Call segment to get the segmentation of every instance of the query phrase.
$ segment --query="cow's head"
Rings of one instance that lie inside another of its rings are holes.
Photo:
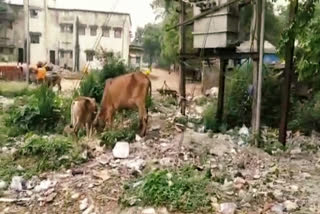
[[[105,124],[104,117],[101,111],[99,111],[96,116],[93,124],[94,128],[99,132],[103,131],[104,127],[105,129]]]

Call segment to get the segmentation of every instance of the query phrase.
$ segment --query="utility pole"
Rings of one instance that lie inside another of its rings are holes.
[[[181,55],[185,54],[185,26],[183,25],[181,25],[179,29],[179,35],[180,33],[179,40],[179,49],[180,57],[179,76],[180,76],[179,81],[180,102],[181,110],[181,114],[184,115],[185,115],[186,105],[186,89],[185,72],[184,59]],[[186,11],[185,12],[186,6],[183,0],[179,0],[180,4],[181,11],[180,12],[180,23],[183,23],[185,19],[185,15]]]
[[[257,52],[260,48],[260,42],[261,16],[260,18],[261,10],[261,0],[256,0],[258,1],[254,1],[253,12],[253,14],[251,26],[250,41],[251,45],[250,52]],[[252,81],[253,89],[252,112],[252,120],[251,122],[252,130],[254,138],[253,137],[254,143],[257,134],[256,131],[256,124],[257,104],[257,99],[258,93],[257,95],[258,83],[258,76],[259,58],[255,56],[252,58],[253,68],[253,83]]]
[[[255,132],[259,137],[260,135],[260,126],[261,108],[261,104],[262,88],[263,68],[264,45],[265,22],[265,0],[261,0],[262,11],[261,16],[261,23],[260,38],[259,57],[259,63],[258,78],[257,97],[257,104],[256,119]],[[255,142],[255,144],[259,146],[259,141],[256,137]]]
[[[29,23],[29,0],[24,0],[24,36],[25,37],[24,40],[24,60],[27,65],[28,68],[30,64],[30,40]],[[27,69],[26,80],[28,84],[29,82],[29,69]]]
[[[79,68],[80,47],[79,42],[79,19],[78,15],[75,19],[74,27],[75,39],[74,54],[73,58],[74,62],[73,64],[74,70],[73,68],[74,72],[79,72],[80,69]]]
[[[293,71],[293,61],[294,51],[295,35],[291,35],[293,36],[290,36],[287,43],[286,42],[285,57],[285,71],[284,69],[285,74],[284,85],[282,91],[282,97],[283,97],[281,105],[281,116],[279,134],[279,140],[284,146],[286,143],[286,136],[287,128],[288,116],[290,101],[291,76]],[[292,0],[294,1],[290,1],[289,12],[289,21],[288,26],[291,26],[293,24],[296,17],[297,12],[298,8],[298,0]]]
[[[219,85],[218,102],[217,108],[216,119],[218,124],[221,125],[223,116],[224,99],[225,83],[225,73],[228,62],[228,60],[222,57],[220,57],[220,63],[219,80]]]

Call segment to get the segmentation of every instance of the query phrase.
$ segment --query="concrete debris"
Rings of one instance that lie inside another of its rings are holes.
[[[123,159],[128,158],[129,154],[129,143],[127,142],[118,142],[113,149],[113,155],[116,159],[117,158]]]
[[[147,208],[143,210],[142,210],[141,214],[156,214],[156,212],[154,208]]]
[[[93,171],[93,175],[94,177],[102,179],[102,181],[106,181],[106,180],[110,179],[111,175],[110,176],[109,170],[105,169],[106,170],[98,171]]]
[[[124,161],[123,164],[124,165],[130,169],[140,172],[140,169],[141,171],[144,167],[146,163],[143,159],[141,159],[137,158],[139,159],[128,160]]]
[[[244,124],[241,129],[239,131],[239,135],[242,136],[249,136],[249,130]]]
[[[296,203],[288,200],[284,202],[284,206],[286,211],[290,212],[294,211],[298,209],[298,207],[297,203]]]
[[[80,211],[83,211],[87,209],[89,204],[88,199],[89,198],[86,198],[80,201],[80,207],[79,205]]]
[[[4,181],[0,180],[0,190],[3,190],[7,188],[7,183]]]
[[[223,214],[235,214],[236,208],[237,210],[237,205],[234,203],[223,203],[221,204],[220,205],[220,213]]]
[[[55,182],[53,182],[50,180],[45,180],[41,181],[39,185],[37,185],[34,189],[35,192],[41,192],[46,191],[50,188],[51,188],[55,186]]]
[[[23,189],[23,188],[25,181],[23,178],[24,177],[18,176],[14,176],[12,179],[10,186],[10,190],[11,189],[15,191],[22,191]]]

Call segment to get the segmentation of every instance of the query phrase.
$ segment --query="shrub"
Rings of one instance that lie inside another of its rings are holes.
[[[231,75],[228,75],[226,86],[226,95],[223,123],[228,125],[228,127],[224,127],[224,129],[242,125],[251,126],[252,98],[248,92],[248,88],[252,83],[252,63],[247,64],[235,69]],[[263,74],[262,102],[261,105],[261,121],[264,126],[277,127],[279,122],[281,98],[280,89],[280,81],[277,74],[271,69],[264,67]],[[212,115],[215,114],[214,106],[212,106],[204,113],[204,119],[206,127],[209,129],[217,130],[217,125],[215,119]]]
[[[135,136],[138,131],[139,127],[139,121],[137,113],[133,111],[124,111],[119,113],[115,116],[114,125],[113,123],[114,127],[115,128],[104,131],[101,136],[102,144],[105,145],[110,148],[113,148],[117,141],[127,141],[129,142],[135,139]],[[124,118],[129,118],[130,123],[125,126],[123,125]]]
[[[72,162],[76,161],[76,162],[80,160],[80,150],[73,145],[71,140],[67,138],[61,136],[47,137],[42,137],[34,135],[28,138],[25,145],[19,149],[19,154],[22,157],[33,158],[36,162],[35,168],[37,172],[42,172],[48,170],[54,170],[58,169],[63,166],[66,167],[70,167]]]
[[[16,101],[15,105],[9,109],[8,114],[5,120],[6,125],[12,129],[11,133],[15,133],[20,134],[25,133],[29,131],[36,131],[40,133],[51,131],[49,132],[55,131],[55,129],[59,123],[63,122],[63,118],[61,114],[62,111],[60,106],[61,100],[51,89],[44,85],[41,85],[30,97],[25,97]]]
[[[86,96],[95,98],[97,102],[101,102],[102,98],[105,85],[105,81],[110,78],[114,78],[123,74],[127,73],[127,70],[125,65],[121,59],[117,57],[112,56],[108,56],[108,60],[104,60],[102,61],[106,63],[101,71],[94,71],[92,72],[81,81],[79,91],[81,96]]]
[[[214,188],[210,184],[210,180],[205,173],[201,173],[190,167],[186,167],[176,171],[170,170],[161,170],[152,172],[141,178],[125,185],[125,190],[124,194],[121,198],[120,201],[123,205],[128,206],[136,205],[141,206],[165,206],[171,210],[169,211],[196,212],[201,212],[205,213],[212,212],[213,210],[210,204],[210,196],[214,196]]]
[[[314,130],[319,132],[320,130],[320,92],[318,92],[312,99],[312,100],[305,102],[297,101],[294,106],[293,108],[292,119],[289,123],[288,125],[289,129],[296,131],[296,130],[300,130],[304,133],[308,135],[310,135],[313,129]]]

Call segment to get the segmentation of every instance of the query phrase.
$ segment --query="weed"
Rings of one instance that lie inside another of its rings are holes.
[[[205,173],[198,172],[198,171],[191,167],[185,167],[177,171],[169,170],[163,170],[152,172],[141,178],[130,183],[125,186],[125,192],[123,196],[120,200],[123,205],[128,206],[136,204],[140,206],[165,206],[172,211],[193,212],[201,212],[205,213],[212,212],[212,208],[210,204],[210,196],[214,195],[214,188],[210,188],[210,180]],[[131,201],[134,197],[135,201]]]
[[[23,134],[29,131],[36,131],[42,133],[48,131],[55,131],[57,124],[64,120],[60,112],[64,112],[60,106],[61,100],[51,89],[44,85],[41,85],[30,97],[24,97],[20,99],[16,100],[15,104],[8,110],[5,122],[8,127],[11,127],[11,135]]]
[[[106,131],[102,133],[101,137],[102,141],[102,144],[107,146],[109,148],[113,148],[114,145],[119,141],[127,141],[129,142],[135,139],[135,136],[138,130],[139,126],[139,122],[138,117],[136,112],[124,110],[116,115],[115,117],[114,124],[114,128]],[[126,118],[130,118],[126,120],[130,121],[129,122],[126,126],[124,120]]]

